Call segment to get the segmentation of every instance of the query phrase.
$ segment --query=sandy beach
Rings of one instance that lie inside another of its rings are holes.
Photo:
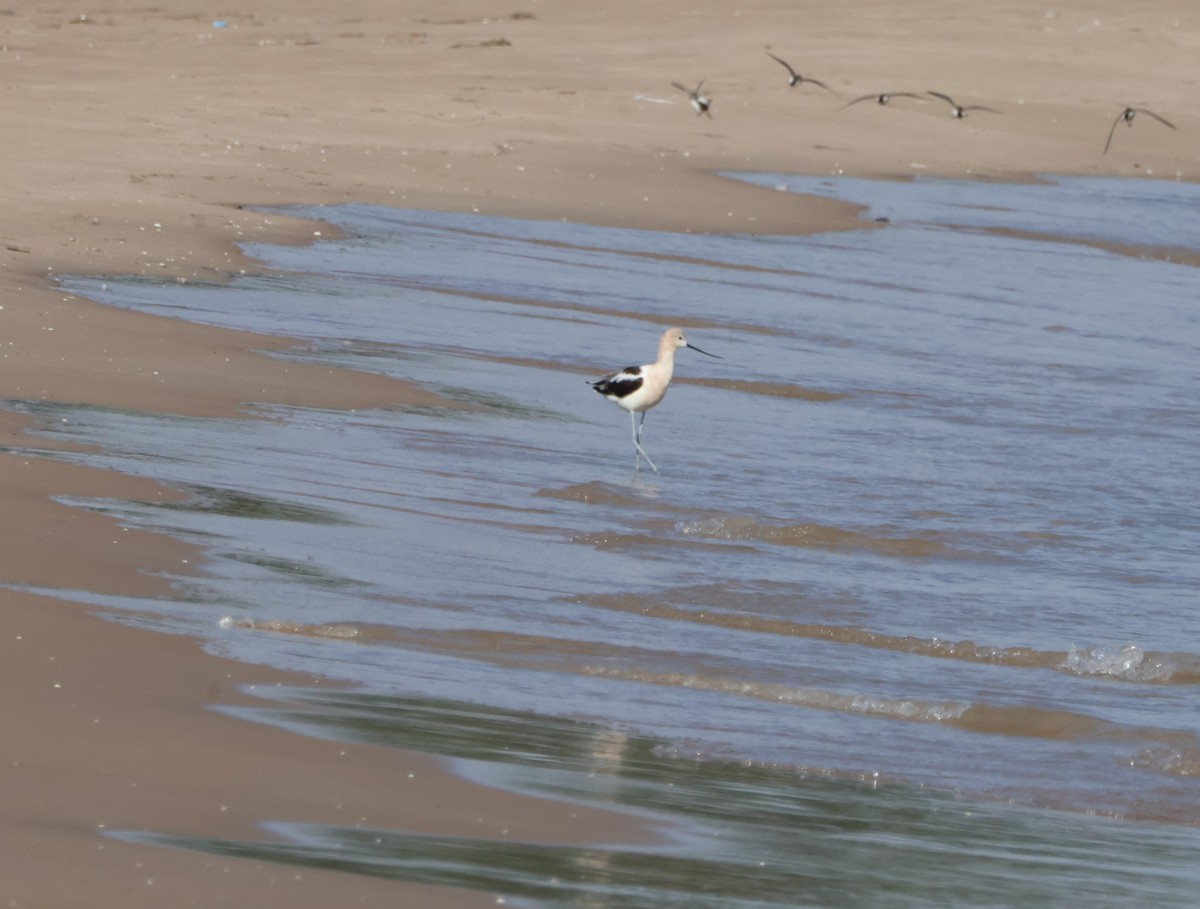
[[[169,281],[218,281],[255,267],[237,248],[241,241],[304,243],[330,234],[325,225],[255,211],[255,206],[357,202],[693,232],[807,232],[860,226],[852,207],[735,183],[717,172],[743,170],[897,178],[927,175],[1022,181],[1043,172],[1195,180],[1200,173],[1200,122],[1194,107],[1200,12],[1159,0],[1135,6],[1104,0],[1077,11],[1017,0],[972,10],[946,0],[836,6],[771,2],[477,4],[356,0],[338,5],[251,0],[235,12],[183,5],[84,4],[0,8],[0,65],[9,120],[0,217],[0,395],[12,402],[52,401],[201,416],[246,415],[255,402],[352,409],[429,404],[431,392],[382,377],[285,362],[263,354],[289,342],[103,307],[56,288],[56,274],[137,274]],[[68,602],[18,588],[64,588],[127,594],[169,594],[160,572],[203,570],[202,551],[55,501],[61,495],[155,501],[180,494],[152,483],[31,454],[51,446],[24,415],[0,410],[5,521],[0,532],[0,594],[6,630],[0,644],[0,710],[5,726],[0,806],[0,900],[9,906],[314,905],[493,905],[492,896],[305,871],[127,844],[102,836],[105,829],[161,829],[255,838],[262,818],[375,825],[458,835],[500,834],[551,843],[651,836],[628,818],[500,793],[454,779],[429,758],[385,749],[315,741],[233,719],[209,708],[251,701],[253,686],[320,682],[209,657],[193,641],[130,629]],[[698,116],[673,84],[703,81],[713,116]],[[828,86],[792,86],[767,49]],[[958,119],[929,89],[984,107]],[[1127,106],[1155,111],[1175,128],[1141,114],[1128,128],[1116,120]],[[886,92],[899,95],[888,105],[854,99]]]

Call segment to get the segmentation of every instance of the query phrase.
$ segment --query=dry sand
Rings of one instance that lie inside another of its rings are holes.
[[[0,218],[0,396],[203,415],[232,414],[251,401],[341,407],[398,406],[429,399],[422,390],[381,378],[284,363],[259,354],[284,342],[103,308],[54,289],[56,273],[134,273],[181,280],[218,280],[249,267],[234,245],[242,240],[309,241],[322,226],[254,212],[243,206],[354,201],[692,231],[806,231],[853,226],[855,213],[842,205],[737,185],[712,172],[739,169],[897,177],[919,174],[1016,179],[1043,172],[1196,178],[1200,171],[1200,121],[1195,108],[1200,11],[1177,1],[964,4],[947,0],[816,2],[516,2],[512,3],[248,0],[234,11],[177,3],[67,3],[0,7],[0,81],[6,120]],[[480,790],[447,777],[428,757],[313,741],[230,719],[207,708],[246,699],[239,686],[284,681],[281,675],[204,656],[193,642],[128,629],[64,602],[5,589],[0,640],[0,903],[10,906],[313,905],[485,905],[488,897],[122,844],[99,835],[100,829],[135,828],[253,837],[262,818],[367,823],[431,831],[562,841],[639,836],[627,820]],[[155,499],[175,494],[153,484],[31,456],[26,418],[2,412],[0,583],[159,594],[164,583],[144,572],[195,564],[201,555],[182,545],[49,500],[59,494]],[[860,94],[931,89],[1003,111],[954,120],[943,102],[841,105]],[[1149,107],[1177,124],[1174,132],[1142,116],[1100,155],[1111,124],[1126,105]],[[713,96],[712,119],[696,116],[670,81],[700,81]],[[837,91],[789,86],[767,47]]]

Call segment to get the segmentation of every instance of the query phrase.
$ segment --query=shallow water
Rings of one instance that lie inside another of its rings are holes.
[[[1183,183],[1059,179],[1024,187],[926,181],[901,184],[757,175],[763,185],[857,200],[885,228],[807,237],[693,236],[360,207],[300,210],[337,224],[347,238],[304,249],[251,247],[267,266],[228,287],[71,278],[68,288],[107,303],[304,338],[302,357],[410,378],[467,407],[349,413],[278,409],[255,421],[196,420],[13,402],[54,417],[55,432],[102,445],[106,454],[69,456],[158,478],[195,492],[183,506],[78,503],[206,543],[209,576],[181,581],[177,600],[132,603],[148,623],[203,636],[220,653],[359,681],[356,695],[287,693],[297,706],[258,717],[344,737],[371,736],[453,757],[464,771],[509,785],[643,807],[675,838],[651,854],[599,843],[595,852],[434,840],[410,833],[271,827],[293,846],[188,842],[193,847],[421,880],[433,864],[452,879],[548,905],[795,905],[855,905],[1127,903],[1133,894],[1190,906],[1198,882],[1200,618],[1195,471],[1200,330],[1196,269],[1164,258],[1200,249],[1200,189]],[[644,445],[663,473],[635,472],[627,416],[593,393],[584,380],[651,357],[661,328],[674,323],[720,361],[681,351],[671,394],[647,419]],[[503,751],[519,728],[519,760]]]

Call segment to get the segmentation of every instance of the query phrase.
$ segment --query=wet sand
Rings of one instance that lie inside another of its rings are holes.
[[[950,2],[858,3],[852,15],[817,4],[539,4],[484,10],[475,4],[354,2],[338,5],[252,0],[218,27],[203,8],[109,5],[0,10],[0,57],[9,122],[0,226],[0,380],[4,396],[197,415],[227,415],[258,402],[353,408],[427,403],[427,392],[382,378],[281,362],[261,354],[285,341],[104,308],[54,289],[54,273],[141,274],[166,279],[216,281],[251,266],[233,245],[240,241],[308,242],[323,226],[249,211],[247,205],[354,201],[679,230],[796,232],[852,227],[857,213],[845,205],[736,184],[713,173],[733,169],[902,177],[920,174],[1020,180],[1043,172],[1196,178],[1200,167],[1194,69],[1200,14],[1160,0],[1131,9],[1115,2],[1092,4],[1085,15],[1021,1],[969,12]],[[206,656],[190,641],[128,629],[69,603],[6,590],[0,661],[5,773],[0,811],[0,896],[13,905],[129,906],[183,903],[482,905],[492,897],[309,872],[123,844],[97,835],[101,826],[254,837],[263,818],[375,824],[409,829],[561,841],[644,836],[622,818],[488,792],[452,779],[427,758],[382,749],[315,742],[222,716],[208,707],[242,702],[241,686],[300,680]],[[0,412],[4,460],[0,582],[109,592],[164,593],[157,571],[203,565],[193,548],[52,502],[57,494],[155,499],[175,494],[154,484],[32,456],[25,418]],[[944,102],[841,105],[865,93],[929,90],[998,109],[954,120]],[[1142,116],[1101,155],[1112,121],[1126,105],[1146,106],[1174,122],[1174,132]],[[712,118],[697,117],[671,83],[703,79],[713,98]],[[789,86],[765,47],[837,90]],[[425,785],[406,792],[410,772]]]

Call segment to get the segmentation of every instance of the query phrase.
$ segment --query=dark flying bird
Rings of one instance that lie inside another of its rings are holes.
[[[1174,130],[1176,129],[1175,125],[1149,109],[1143,108],[1126,107],[1113,123],[1103,152],[1106,155],[1117,127],[1123,120],[1128,126],[1132,126],[1132,123],[1137,113],[1144,113],[1168,127]]]
[[[902,97],[907,97],[921,100],[920,96],[914,93],[906,92],[895,92],[891,93],[869,94],[857,98],[843,105],[842,109],[867,100],[873,100],[880,105],[887,105],[893,98]]]
[[[590,383],[597,392],[631,414],[633,444],[635,448],[635,470],[640,469],[640,459],[644,458],[656,473],[656,467],[639,444],[646,411],[657,405],[665,396],[673,374],[675,351],[681,348],[688,348],[714,358],[719,358],[689,344],[680,328],[669,328],[660,338],[656,363],[630,367]]]
[[[980,105],[975,105],[959,106],[953,99],[947,95],[936,91],[929,90],[928,94],[943,100],[950,104],[952,108],[952,116],[957,119],[961,119],[965,117],[967,111],[977,110],[1001,114],[1001,111],[988,107]]]
[[[704,115],[711,118],[710,108],[712,100],[701,92],[704,80],[703,78],[694,90],[690,90],[683,85],[677,82],[672,82],[671,85],[689,95],[690,104],[697,112],[697,116]]]
[[[819,80],[809,77],[805,77],[797,73],[787,62],[771,53],[766,51],[768,56],[779,63],[786,68],[789,74],[789,78],[788,83],[789,87],[795,87],[800,84],[806,82],[812,83],[828,91],[834,91]]]

